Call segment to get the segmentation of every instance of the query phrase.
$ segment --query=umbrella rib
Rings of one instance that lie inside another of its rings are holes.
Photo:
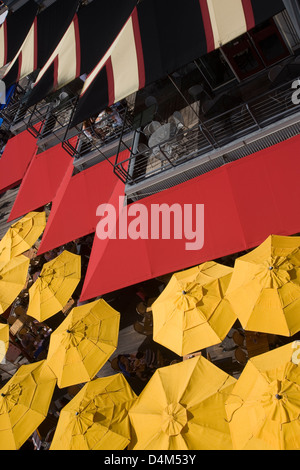
[[[158,431],[148,439],[143,447],[143,449],[147,449],[148,445],[150,445],[151,444],[153,440],[155,440],[159,439],[159,437],[162,433],[161,429],[160,431]],[[166,450],[168,450],[167,448]],[[170,441],[170,438],[169,439]]]
[[[226,433],[211,426],[205,425],[201,423],[193,422],[192,424],[197,427],[202,429],[204,433],[206,430],[210,430],[212,431],[216,434],[223,438],[224,438],[224,434],[226,434]],[[181,434],[182,437],[187,445],[188,447],[188,440],[186,439],[185,438],[184,434]],[[225,422],[227,422],[225,416],[224,418]],[[216,443],[218,441],[217,437],[216,439]],[[201,444],[201,439],[199,441]],[[219,448],[218,450],[220,450]]]
[[[4,431],[11,431],[12,436],[15,446],[16,450],[17,448],[16,439],[15,435],[13,431],[14,427],[12,424],[10,416],[10,413],[4,413],[8,415],[8,419],[10,424],[10,428],[4,429]]]
[[[115,407],[115,403],[112,399],[112,396],[113,394],[122,392],[126,389],[125,388],[123,385],[122,387],[112,391],[108,390],[107,391],[107,387],[105,387],[104,391],[98,394],[97,397],[104,395],[107,395],[107,398],[112,401],[111,402]]]
[[[56,298],[56,299],[62,306],[61,302],[59,302],[56,296],[59,291],[59,288],[62,286],[60,285],[55,291],[51,286],[51,284],[47,284],[40,292],[42,292],[47,289],[49,290],[52,296],[51,298]],[[49,299],[48,299],[43,302],[41,302],[41,306],[44,303],[48,303],[49,301]]]
[[[85,338],[85,340],[89,341],[92,345],[99,349],[103,354],[107,354],[106,353],[101,347],[100,344],[95,343],[94,341],[89,338]],[[106,340],[102,340],[100,341],[110,346],[115,348],[116,346],[111,342],[113,341]],[[85,356],[82,356],[82,360],[83,360],[87,357],[87,353]]]
[[[15,286],[19,286],[20,288],[20,290],[22,290],[23,282],[22,283],[18,281],[8,281],[4,280],[6,281],[0,281],[0,286],[4,284],[14,285]],[[25,280],[26,280],[24,276],[24,283],[25,285]],[[16,300],[16,298],[13,299]]]
[[[192,378],[194,372],[197,364],[198,364],[198,360],[197,362],[195,362],[194,368],[188,379],[188,381],[186,385],[183,389],[182,394],[179,399],[178,402],[180,403],[184,394],[188,387]]]
[[[211,394],[207,395],[201,402],[205,401],[215,394],[221,394],[228,397],[233,395],[231,394],[233,393],[226,393],[221,391],[221,390],[225,385],[232,377],[228,375],[227,376],[224,380],[224,381],[219,387],[216,391],[211,392]],[[192,373],[190,377],[186,388],[187,388],[189,384],[191,379],[192,379],[193,373]],[[186,389],[183,391],[183,395],[180,398],[181,401],[182,397],[183,396]],[[198,364],[195,364],[195,368],[196,366]]]
[[[23,263],[19,263],[21,264],[18,264],[14,266],[12,266],[9,270],[5,270],[5,271],[0,269],[0,274],[2,271],[2,275],[6,275],[11,273],[15,273],[13,272],[15,271],[23,265]],[[27,258],[26,261],[24,259],[24,266],[27,262]],[[6,267],[5,265],[4,268]],[[7,282],[9,281],[4,281]]]
[[[176,312],[177,308],[175,306],[170,314],[169,313],[167,320],[166,318],[161,328],[161,331],[168,323],[168,322],[172,320],[175,315],[176,317]]]

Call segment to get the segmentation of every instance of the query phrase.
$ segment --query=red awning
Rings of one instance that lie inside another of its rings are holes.
[[[106,160],[70,178],[66,177],[58,190],[53,202],[52,208],[42,240],[39,250],[39,255],[67,243],[73,240],[95,232],[96,225],[97,221],[96,212],[98,205],[109,202],[115,194],[120,195],[124,194],[124,185],[113,172],[113,167]],[[124,160],[129,157],[124,156]]]
[[[3,153],[0,159],[0,193],[20,183],[31,161],[37,150],[36,139],[29,132],[25,131],[10,139],[6,145]]]
[[[100,241],[96,236],[81,296],[81,302],[153,278],[213,260],[257,246],[271,234],[290,235],[300,232],[300,219],[299,215],[300,189],[298,178],[300,170],[300,160],[299,155],[300,135],[287,141],[225,166],[175,187],[144,199],[140,203],[144,204],[150,213],[151,204],[204,204],[205,209],[204,240],[204,247],[197,251],[186,251],[185,246],[186,240],[130,240],[112,240]]]
[[[64,176],[71,178],[73,170],[73,160],[62,147],[60,144],[44,152],[34,156],[23,179],[15,202],[8,220],[11,221],[43,206],[53,200]]]

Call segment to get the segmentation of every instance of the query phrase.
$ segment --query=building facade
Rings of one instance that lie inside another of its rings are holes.
[[[211,191],[217,190],[219,172],[225,168],[242,169],[241,162],[258,161],[252,175],[252,185],[267,185],[267,178],[259,164],[261,155],[279,152],[283,157],[269,162],[285,180],[280,188],[272,186],[274,207],[269,200],[266,209],[270,215],[278,210],[275,200],[288,191],[286,179],[299,173],[299,159],[289,160],[291,150],[297,153],[297,139],[300,129],[300,10],[298,1],[289,0],[264,2],[236,0],[220,1],[215,0],[176,2],[159,8],[156,0],[128,2],[108,39],[92,28],[98,22],[89,15],[96,2],[70,2],[69,8],[75,8],[70,17],[64,12],[66,19],[57,30],[64,34],[53,41],[50,58],[37,48],[37,61],[27,60],[33,50],[30,37],[41,37],[42,12],[45,16],[57,7],[55,2],[36,2],[38,10],[28,20],[29,32],[20,40],[16,55],[7,64],[3,58],[2,77],[7,86],[7,104],[2,106],[3,151],[0,163],[3,180],[1,190],[20,185],[19,198],[30,202],[12,210],[10,220],[51,201],[55,208],[45,235],[45,249],[62,245],[75,238],[95,232],[95,221],[92,216],[86,223],[74,222],[77,228],[61,236],[52,237],[51,232],[59,231],[55,223],[69,191],[76,195],[76,181],[93,181],[92,174],[97,174],[99,185],[105,184],[97,170],[104,164],[110,187],[108,198],[114,193],[125,198],[125,204],[148,203],[152,197],[158,202],[166,202],[171,193],[182,197],[182,189],[195,187],[195,202],[203,203],[201,189],[207,178],[211,178]],[[103,288],[87,290],[86,299],[159,275],[256,246],[274,230],[283,234],[292,235],[300,231],[300,223],[294,211],[285,221],[264,220],[262,232],[243,228],[233,244],[225,243],[190,256],[183,252],[177,263],[156,261],[155,269],[136,269],[139,257],[133,257],[132,265],[137,274],[107,284]],[[26,135],[35,145],[23,166],[25,171],[6,179],[6,173],[16,171],[5,162],[12,144]],[[51,178],[51,189],[44,198],[33,197],[28,186],[32,173],[36,181]],[[7,16],[7,32],[15,15],[31,3],[2,2],[16,9]],[[88,278],[98,272],[96,267],[107,258],[95,247],[93,251],[98,260],[92,260]],[[44,159],[48,165],[56,165],[52,172],[35,166]],[[104,17],[113,18],[112,4],[105,7]],[[232,179],[229,191],[238,192],[238,179]],[[117,260],[124,248],[110,247]],[[107,45],[93,48],[97,36]],[[222,216],[212,209],[209,217],[222,220]],[[298,192],[292,194],[293,209],[297,207]],[[11,35],[7,34],[5,46],[4,50],[9,51]],[[91,44],[87,44],[87,24],[90,24]],[[132,257],[129,252],[122,261],[130,264]],[[89,191],[98,197],[98,189],[91,187]],[[96,196],[90,210],[95,212]],[[85,196],[87,205],[93,196]],[[142,253],[145,248],[138,248],[137,253]],[[171,260],[171,253],[165,256]]]

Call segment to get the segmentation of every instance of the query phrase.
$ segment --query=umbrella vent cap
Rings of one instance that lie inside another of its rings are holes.
[[[262,396],[261,403],[268,419],[278,423],[289,423],[293,421],[298,420],[299,416],[300,396],[300,388],[298,384],[292,381],[287,376],[283,381],[279,380],[275,380],[269,384],[268,388]]]
[[[188,421],[187,412],[185,408],[181,405],[177,403],[178,404],[171,404],[163,411],[162,418],[162,430],[169,436],[175,436],[180,434],[186,425]]]
[[[19,403],[22,393],[22,388],[20,384],[12,384],[8,389],[6,392],[2,392],[1,394],[0,401],[0,414],[5,413],[10,413],[13,408]]]

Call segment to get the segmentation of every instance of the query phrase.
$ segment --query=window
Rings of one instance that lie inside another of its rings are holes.
[[[264,64],[262,60],[256,50],[254,46],[251,42],[247,34],[246,34],[236,40],[235,40],[224,46],[223,45],[223,50],[231,65],[239,79],[242,80],[264,69]]]
[[[290,53],[275,23],[273,19],[272,19],[260,26],[255,28],[249,32],[249,34],[253,41],[262,59],[266,66],[269,66],[290,55]]]
[[[240,80],[244,79],[272,65],[289,56],[290,52],[273,19],[272,19],[255,28],[248,33],[233,41],[223,46],[223,50],[228,60],[236,74]]]
[[[236,79],[235,75],[226,61],[222,55],[221,50],[216,50],[199,59],[199,63],[201,70],[213,90],[223,85],[228,82]]]

